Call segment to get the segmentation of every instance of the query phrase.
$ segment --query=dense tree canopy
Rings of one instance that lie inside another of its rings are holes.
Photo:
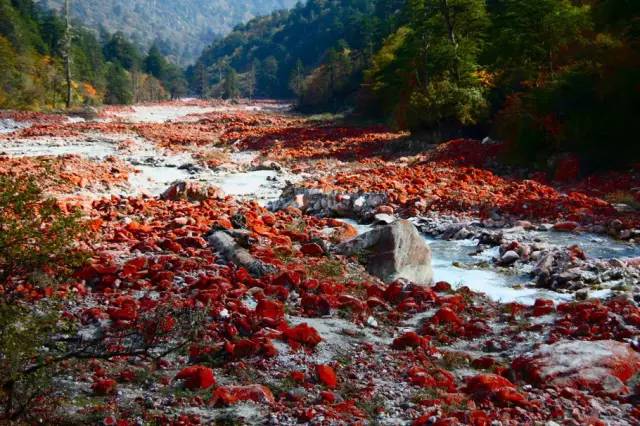
[[[564,152],[578,153],[591,167],[623,165],[640,158],[640,147],[627,137],[638,132],[640,104],[640,2],[625,0],[311,0],[291,10],[259,18],[236,28],[229,36],[211,45],[188,73],[193,91],[204,96],[215,94],[229,65],[242,74],[257,69],[256,96],[296,98],[301,110],[334,110],[355,108],[362,113],[417,131],[427,131],[444,136],[492,133],[510,142],[512,161],[543,164],[549,156]],[[604,143],[613,148],[602,152]],[[241,84],[240,89],[245,95],[248,89]]]
[[[40,8],[31,0],[0,0],[0,107],[5,108],[54,109],[63,105],[67,85],[65,80],[63,63],[66,26],[58,15]],[[120,33],[105,35],[99,40],[94,32],[74,24],[71,35],[71,66],[73,104],[128,103],[135,101],[160,99],[170,96],[183,96],[186,92],[186,84],[180,69],[166,60],[156,48],[152,48],[147,57],[141,54],[137,46]]]

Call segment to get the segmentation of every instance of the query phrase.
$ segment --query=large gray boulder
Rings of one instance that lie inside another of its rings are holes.
[[[348,256],[357,256],[365,265],[368,272],[388,283],[392,282],[398,279],[405,279],[416,284],[431,284],[433,280],[433,272],[431,264],[431,250],[413,224],[405,220],[400,220],[392,224],[378,227],[369,232],[337,246],[337,252]]]

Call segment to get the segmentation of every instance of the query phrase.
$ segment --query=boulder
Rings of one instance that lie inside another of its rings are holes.
[[[517,261],[520,260],[520,255],[516,252],[512,250],[510,250],[505,253],[501,256],[500,263],[503,265],[508,266],[513,264]]]
[[[514,372],[533,384],[546,387],[551,386],[561,388],[567,387],[588,389],[594,392],[612,395],[617,395],[628,392],[626,384],[640,372],[640,354],[634,351],[629,344],[611,340],[600,341],[562,341],[549,345],[544,345],[529,355],[515,359],[511,367]]]
[[[398,279],[404,279],[419,284],[430,284],[434,278],[431,263],[431,250],[413,224],[405,220],[401,220],[392,224],[378,227],[347,242],[337,246],[337,252],[348,256],[355,255],[364,260],[368,272],[388,283],[392,282]]]

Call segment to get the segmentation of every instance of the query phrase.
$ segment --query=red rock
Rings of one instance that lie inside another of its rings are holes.
[[[117,382],[112,379],[99,379],[92,385],[92,389],[96,395],[104,396],[114,394],[116,390],[117,386]]]
[[[332,392],[328,391],[320,391],[320,396],[323,402],[328,404],[332,404],[335,403],[336,399],[336,395]]]
[[[275,322],[280,321],[284,319],[285,312],[283,304],[279,302],[265,299],[259,301],[256,307],[256,314],[261,318],[266,318],[271,320]]]
[[[528,405],[528,403],[523,395],[516,391],[514,384],[504,377],[493,374],[480,374],[472,377],[468,379],[464,390],[473,397],[476,401],[485,401],[490,400],[499,405],[507,405],[511,404],[522,405]]]
[[[542,299],[537,299],[534,304],[533,316],[537,317],[547,315],[555,311],[555,305],[552,300]]]
[[[299,343],[309,347],[313,348],[319,344],[323,340],[317,331],[317,330],[305,323],[303,323],[293,328],[285,327],[283,331],[283,337],[291,344]]]
[[[127,307],[125,308],[108,308],[107,312],[111,319],[115,321],[135,321],[137,317],[137,312],[133,308]]]
[[[441,282],[437,282],[434,287],[434,291],[439,292],[450,292],[452,291],[452,287],[451,286],[448,282],[440,281]]]
[[[318,377],[319,382],[332,389],[337,386],[337,376],[333,368],[327,365],[316,365],[316,373]]]
[[[392,347],[395,349],[401,350],[408,347],[415,348],[428,346],[429,340],[421,336],[414,332],[408,332],[393,340]]]
[[[625,385],[632,377],[640,372],[640,354],[634,351],[628,344],[610,340],[600,341],[562,341],[549,345],[544,345],[529,355],[515,359],[512,364],[513,371],[520,375],[525,379],[535,385],[544,386],[583,388],[596,392],[600,392],[612,395],[629,392]]]
[[[574,222],[559,222],[561,223],[556,223],[553,227],[554,230],[561,232],[572,232],[576,230],[579,225],[578,223]]]
[[[224,406],[232,405],[239,402],[248,401],[265,404],[273,404],[275,399],[270,389],[263,385],[253,384],[255,385],[241,386],[230,386],[220,387],[215,390],[213,394],[212,403],[217,406],[223,405]]]
[[[291,372],[291,379],[297,383],[304,383],[305,379],[305,375],[304,372],[300,371],[293,371],[295,372]]]
[[[443,307],[436,313],[432,319],[432,322],[439,324],[446,324],[461,325],[463,324],[463,320],[459,318],[457,314],[454,311],[447,307]]]
[[[558,160],[555,167],[554,180],[560,182],[569,182],[577,180],[580,174],[580,161],[578,157],[574,155],[565,155]]]
[[[183,369],[176,375],[175,379],[179,379],[184,380],[185,387],[190,390],[206,389],[212,387],[216,382],[212,369],[202,366],[190,366]]]
[[[232,344],[233,349],[231,351],[234,359],[238,359],[251,357],[255,356],[260,352],[261,348],[260,344],[254,340],[248,339],[241,339]]]
[[[130,383],[134,381],[136,377],[136,372],[130,369],[125,369],[127,370],[123,370],[120,374],[119,379],[122,382]]]
[[[315,243],[307,243],[309,244],[305,244],[301,247],[301,251],[304,255],[308,256],[317,257],[324,255],[324,249],[319,245]]]
[[[306,315],[313,316],[323,316],[327,315],[331,313],[331,307],[330,303],[325,296],[309,295],[304,295],[301,300],[301,306]]]

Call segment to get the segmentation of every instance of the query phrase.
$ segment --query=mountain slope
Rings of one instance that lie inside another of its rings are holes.
[[[121,31],[143,46],[148,46],[157,40],[163,53],[169,55],[176,61],[183,64],[193,61],[214,38],[228,33],[236,25],[257,16],[268,14],[275,10],[292,7],[297,0],[109,0],[71,0],[74,19],[96,29],[103,28],[110,32]],[[64,0],[40,0],[47,7],[59,10],[64,5]]]
[[[254,67],[257,74],[256,95],[266,97],[291,97],[293,94],[288,81],[297,67],[305,68],[305,72],[313,70],[330,57],[331,50],[347,51],[361,51],[366,49],[372,41],[377,14],[376,4],[383,0],[310,0],[303,5],[301,3],[289,11],[256,18],[244,25],[236,27],[233,32],[222,39],[215,42],[204,51],[190,72],[193,90],[197,93],[202,93],[202,72],[204,68],[208,85],[218,84],[225,68],[229,66],[242,73],[246,73]]]

